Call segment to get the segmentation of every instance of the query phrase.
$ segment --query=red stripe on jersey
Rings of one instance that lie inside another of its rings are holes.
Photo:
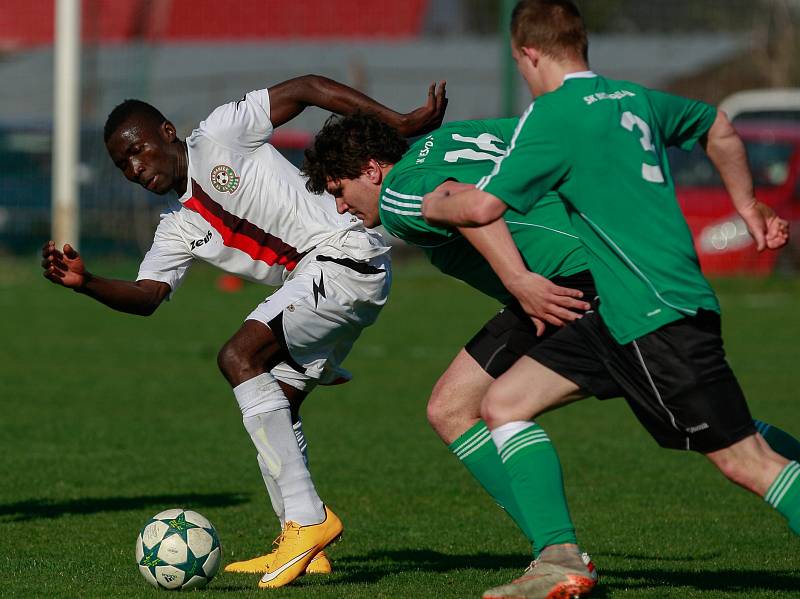
[[[284,266],[288,271],[292,271],[306,254],[299,251],[279,238],[264,231],[257,226],[244,219],[227,212],[220,204],[216,202],[192,179],[192,197],[184,203],[185,207],[196,212],[206,220],[221,235],[224,245],[241,250],[255,260],[261,261],[271,266],[278,264]]]

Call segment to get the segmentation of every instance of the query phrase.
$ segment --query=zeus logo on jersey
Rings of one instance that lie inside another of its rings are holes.
[[[190,249],[193,250],[209,242],[212,237],[212,233],[210,229],[204,238],[195,240],[192,241],[190,245]]]

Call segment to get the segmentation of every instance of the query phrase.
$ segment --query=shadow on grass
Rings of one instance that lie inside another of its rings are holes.
[[[736,569],[712,569],[705,571],[679,571],[666,569],[633,568],[629,569],[609,569],[601,572],[601,581],[604,587],[610,589],[629,589],[659,587],[688,587],[701,591],[739,592],[745,597],[748,591],[770,591],[778,593],[796,593],[800,585],[800,578],[797,573],[782,571]]]
[[[364,555],[351,556],[334,559],[334,571],[344,575],[338,581],[346,583],[364,583],[375,582],[386,576],[411,571],[418,571],[444,573],[449,571],[465,569],[488,570],[511,569],[521,574],[531,561],[524,553],[506,554],[491,554],[481,553],[469,555],[452,555],[424,549],[408,549],[404,550],[374,551]]]
[[[667,562],[696,562],[716,559],[722,555],[719,551],[709,552],[699,552],[695,554],[655,555],[627,552],[614,552],[602,551],[595,556],[599,558],[610,557],[622,558],[629,561]]]
[[[612,568],[600,569],[601,583],[592,596],[598,598],[607,597],[610,591],[621,589],[677,588],[686,587],[702,591],[717,591],[739,593],[744,597],[750,591],[771,591],[776,593],[797,592],[800,579],[797,574],[787,571],[778,571],[710,568],[705,571],[689,571],[667,567],[661,568],[632,567],[628,569]],[[344,557],[333,560],[338,583],[374,583],[387,576],[416,571],[442,573],[457,570],[496,570],[509,569],[515,572],[512,576],[519,575],[527,565],[526,556],[522,554],[490,554],[452,555],[424,549],[405,549],[407,550],[375,551],[364,555]],[[506,581],[501,577],[496,583],[501,584]]]
[[[188,509],[208,507],[224,507],[243,504],[249,501],[249,496],[241,493],[221,493],[205,494],[192,493],[188,494],[167,494],[124,497],[84,498],[74,500],[56,501],[45,499],[31,499],[0,506],[0,521],[13,522],[55,518],[65,515],[83,515],[107,512],[129,511],[150,507],[159,510],[166,509],[165,506],[182,506]]]

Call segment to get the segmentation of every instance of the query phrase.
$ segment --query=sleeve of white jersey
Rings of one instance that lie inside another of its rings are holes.
[[[161,215],[161,219],[154,236],[153,244],[141,263],[137,277],[137,281],[144,280],[152,280],[166,283],[171,287],[170,298],[179,287],[191,265],[193,257],[179,230],[177,219],[177,212],[173,211]]]
[[[267,142],[271,136],[274,128],[270,119],[270,106],[269,93],[267,89],[248,92],[242,99],[219,106],[200,124],[199,128],[218,143],[231,149],[246,153],[253,151]]]

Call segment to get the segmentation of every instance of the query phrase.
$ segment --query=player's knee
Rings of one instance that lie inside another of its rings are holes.
[[[481,410],[480,408],[481,417],[490,429],[494,428],[507,422],[506,413],[506,399],[501,389],[496,385],[491,385],[481,403]]]
[[[221,372],[226,378],[230,379],[230,374],[232,373],[236,359],[236,353],[229,340],[228,342],[222,346],[217,355],[217,364]]]
[[[446,396],[437,394],[434,392],[431,396],[427,405],[427,418],[430,425],[440,438],[446,443],[452,442],[461,430],[461,416],[447,400]]]
[[[431,427],[438,433],[439,427],[442,420],[442,416],[441,407],[435,394],[432,394],[427,404],[426,411],[427,419]]]
[[[480,410],[481,392],[474,389],[467,389],[464,385],[445,376],[439,380],[432,391],[427,406],[427,416],[429,424],[445,443],[450,444],[478,421],[480,417]]]
[[[440,427],[444,424],[448,417],[450,410],[447,399],[449,395],[447,387],[439,382],[433,389],[429,398],[426,411],[429,424],[438,432]]]
[[[247,376],[252,367],[247,353],[243,351],[234,340],[230,340],[223,345],[218,353],[217,360],[218,366],[225,377],[233,386],[237,385],[251,377]]]

